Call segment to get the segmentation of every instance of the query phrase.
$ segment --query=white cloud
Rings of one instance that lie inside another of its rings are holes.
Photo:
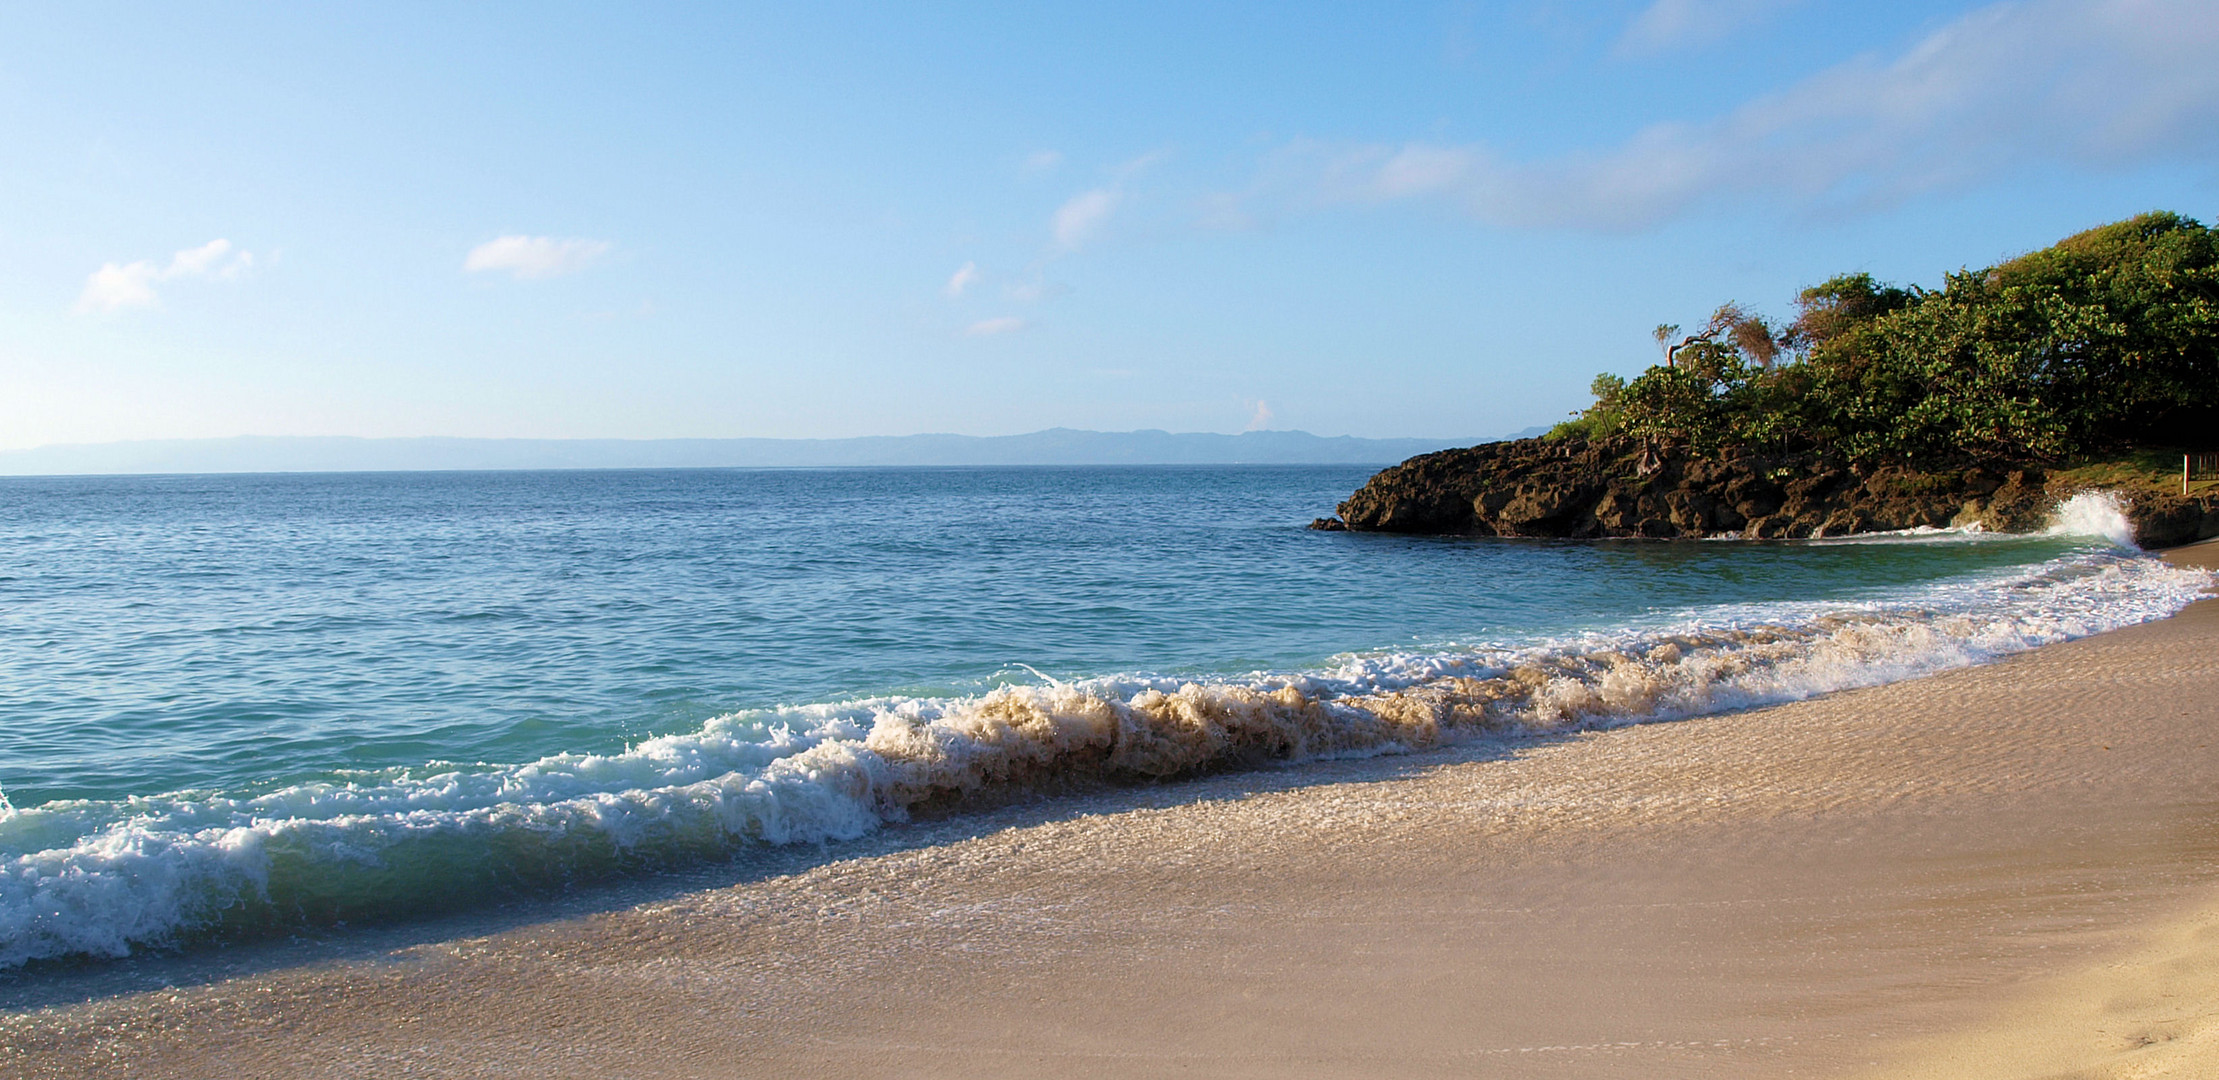
[[[995,336],[1007,334],[1023,329],[1027,324],[1021,317],[1005,316],[980,320],[970,325],[964,332],[966,336],[977,337]]]
[[[961,297],[980,277],[975,262],[967,262],[952,274],[943,287],[944,294],[951,298]]]
[[[1617,42],[1616,51],[1624,55],[1648,55],[1707,44],[1722,39],[1737,30],[1760,21],[1782,9],[1793,5],[1798,0],[1655,0],[1635,18]]]
[[[228,240],[219,238],[197,247],[175,252],[166,267],[149,260],[137,260],[126,264],[107,263],[90,275],[73,309],[78,313],[111,312],[128,307],[151,307],[160,301],[153,287],[156,283],[182,278],[233,279],[254,264],[252,253],[235,250]]]
[[[1027,176],[1036,176],[1055,171],[1064,162],[1064,157],[1060,152],[1050,149],[1044,149],[1029,154],[1024,160],[1021,166],[1021,172]]]
[[[153,263],[141,260],[126,264],[107,263],[90,275],[75,307],[76,312],[109,311],[136,306],[151,306],[158,301],[151,284],[160,279],[160,271]]]
[[[1252,415],[1244,431],[1257,431],[1266,430],[1275,419],[1275,415],[1266,401],[1259,400],[1254,403]]]
[[[1052,231],[1057,244],[1067,250],[1074,250],[1095,236],[1122,200],[1122,194],[1110,188],[1096,188],[1075,196],[1062,205],[1055,213],[1052,220]]]
[[[1957,188],[2047,162],[2110,170],[2158,160],[2210,161],[2219,139],[2219,6],[2204,0],[2037,0],[1992,5],[1957,19],[1894,58],[1859,57],[1702,123],[1658,123],[1614,148],[1530,161],[1508,160],[1484,145],[1332,148],[1300,143],[1285,158],[1305,160],[1313,199],[1329,201],[1447,200],[1483,221],[1504,225],[1630,228],[1652,225],[1722,196],[1760,194],[1810,208],[1884,205],[1930,191]]]
[[[230,241],[219,238],[199,247],[176,252],[163,277],[200,276],[234,277],[253,264],[253,255],[244,251],[234,252]]]
[[[517,279],[547,278],[575,272],[588,266],[614,247],[609,241],[517,235],[507,235],[479,245],[469,252],[463,265],[466,272],[508,271]]]
[[[1078,250],[1099,235],[1107,221],[1127,201],[1126,188],[1137,178],[1171,155],[1167,149],[1155,149],[1120,163],[1110,170],[1111,183],[1078,193],[1062,204],[1050,219],[1055,248],[1067,253]]]
[[[199,247],[178,251],[173,256],[170,268],[171,274],[204,274],[232,248],[227,240],[219,238]]]
[[[1131,179],[1149,170],[1171,157],[1171,151],[1167,148],[1157,148],[1143,153],[1116,166],[1114,174],[1120,181]]]
[[[1389,199],[1426,194],[1451,188],[1465,182],[1475,169],[1474,153],[1466,149],[1413,144],[1405,147],[1379,165],[1370,182],[1379,197]]]

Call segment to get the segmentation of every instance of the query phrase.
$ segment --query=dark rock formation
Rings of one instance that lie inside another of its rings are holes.
[[[1889,466],[1866,469],[1818,454],[1768,456],[1742,451],[1700,456],[1681,446],[1647,446],[1635,439],[1545,441],[1526,439],[1422,455],[1381,472],[1313,528],[1432,534],[1558,538],[1738,536],[1752,538],[1795,538],[1974,524],[2004,532],[2041,528],[2063,492],[2037,464],[1969,461],[1917,469]],[[2140,494],[2132,499],[2128,512],[2145,547],[2165,546],[2219,534],[2219,499]]]
[[[2136,496],[2128,506],[2127,515],[2135,529],[2137,543],[2146,548],[2163,548],[2219,536],[2219,497],[2208,495],[2185,497],[2174,494],[2145,495]]]

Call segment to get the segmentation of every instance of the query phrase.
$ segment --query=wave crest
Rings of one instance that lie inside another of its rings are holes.
[[[2212,577],[2125,552],[2064,557],[2006,578],[1934,588],[1916,604],[1792,605],[1698,613],[1672,625],[1507,647],[1351,656],[1333,669],[1201,682],[1137,676],[1000,688],[973,698],[870,700],[719,717],[695,733],[652,739],[613,755],[564,754],[517,766],[430,766],[292,787],[256,796],[191,791],[113,802],[57,802],[0,816],[0,966],[63,955],[123,956],[133,948],[202,934],[405,915],[640,866],[719,856],[746,844],[850,839],[915,814],[953,810],[982,798],[1154,780],[1275,762],[1416,750],[1486,734],[1603,727],[1772,703],[1903,678],[2168,615],[2196,598]]]
[[[2127,508],[2120,495],[2109,490],[2089,490],[2074,494],[2060,502],[2054,511],[2047,531],[2050,535],[2098,537],[2108,541],[2117,547],[2128,550],[2140,550],[2135,541],[2135,530],[2126,512]]]

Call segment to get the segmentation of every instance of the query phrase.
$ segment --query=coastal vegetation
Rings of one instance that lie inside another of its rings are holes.
[[[1884,284],[1865,273],[1844,274],[1801,291],[1794,320],[1778,327],[1729,303],[1637,378],[1600,375],[1592,387],[1597,401],[1548,437],[1590,439],[1618,434],[1688,443],[1705,453],[1739,445],[1776,453],[1823,448],[1852,462],[1870,464],[1967,458],[2059,462],[2079,456],[2209,440],[2219,431],[2219,234],[2191,218],[2158,211],[2095,228],[1995,266],[1949,274],[1939,289]],[[1678,330],[1660,326],[1660,344]]]

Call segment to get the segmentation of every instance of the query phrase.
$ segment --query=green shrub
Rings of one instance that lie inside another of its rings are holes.
[[[1861,273],[1838,276],[1799,294],[1797,320],[1777,330],[1731,303],[1636,379],[1597,378],[1594,405],[1550,433],[1553,438],[1618,433],[1686,441],[1707,452],[1734,445],[1780,450],[1824,448],[1861,461],[1959,456],[2051,458],[2156,443],[2212,440],[2219,431],[2219,236],[2191,218],[2154,212],[2078,234],[2053,246],[1984,270],[1952,273],[1936,291],[1884,285]]]

